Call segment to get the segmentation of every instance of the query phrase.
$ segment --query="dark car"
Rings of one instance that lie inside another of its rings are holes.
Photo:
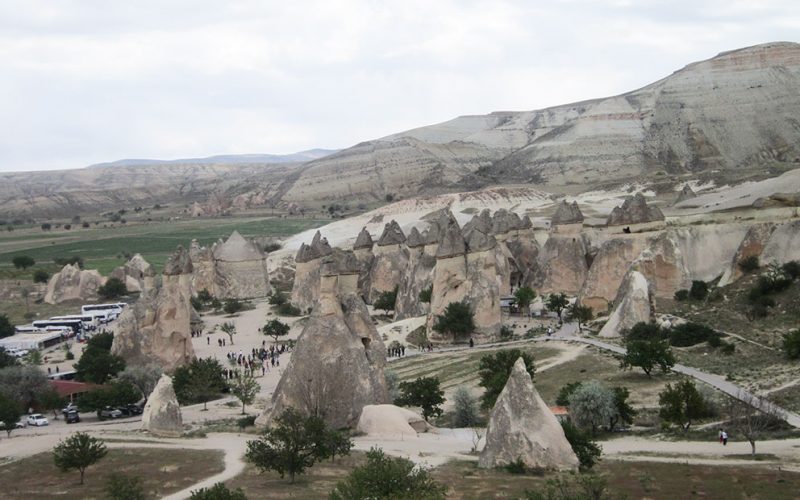
[[[78,412],[74,410],[72,410],[65,413],[65,419],[67,424],[75,423],[80,422],[80,417]]]
[[[132,416],[139,415],[143,412],[142,407],[137,404],[127,404],[129,405],[120,406],[116,408],[121,412],[123,416]]]

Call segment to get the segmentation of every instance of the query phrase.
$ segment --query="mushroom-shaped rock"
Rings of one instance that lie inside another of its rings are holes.
[[[425,241],[417,228],[413,227],[408,236],[406,240],[406,245],[410,248],[420,247],[425,245]]]
[[[166,276],[174,276],[187,274],[191,274],[193,270],[191,258],[189,252],[181,245],[179,245],[176,250],[168,259],[164,265],[163,274]]]
[[[584,221],[584,217],[577,203],[578,202],[569,203],[565,200],[562,200],[551,220],[551,225],[553,226],[557,225],[582,223]]]
[[[645,198],[640,192],[634,196],[626,199],[621,206],[615,207],[612,211],[607,220],[607,226],[643,223],[666,220],[660,209],[648,206]]]
[[[416,438],[418,433],[423,433],[433,429],[422,417],[410,410],[389,404],[369,405],[363,407],[357,426],[357,431],[371,437],[390,438]]]
[[[653,297],[650,291],[650,285],[643,274],[635,270],[630,270],[626,275],[619,289],[617,297],[614,302],[616,306],[609,319],[598,334],[603,337],[618,337],[623,330],[631,328],[639,322],[649,322],[653,314]]]
[[[363,227],[358,235],[354,244],[353,249],[371,249],[374,243],[370,234],[366,229],[366,227]]]
[[[476,228],[473,228],[465,234],[465,239],[467,251],[472,253],[486,251],[493,249],[497,243],[495,237],[488,233],[485,233]]]
[[[491,412],[486,437],[486,444],[479,457],[479,467],[486,468],[502,467],[520,459],[529,468],[552,470],[577,470],[579,462],[566,437],[560,424],[539,395],[526,368],[524,360],[520,357],[514,365],[507,382]]]
[[[142,429],[158,436],[169,437],[180,437],[182,430],[182,419],[179,404],[173,386],[172,378],[165,374],[162,375],[153,391],[150,395],[142,413]]]
[[[466,252],[466,246],[465,241],[458,223],[455,219],[449,219],[442,232],[438,245],[436,258],[447,258],[459,255],[464,255]]]
[[[406,241],[406,237],[399,225],[394,219],[385,225],[383,232],[377,243],[378,246],[386,246],[400,244],[404,243]]]
[[[527,215],[525,215],[522,219],[520,229],[530,229],[534,226],[533,225],[531,218]]]

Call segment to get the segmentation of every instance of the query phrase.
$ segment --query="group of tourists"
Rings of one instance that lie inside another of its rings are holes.
[[[405,356],[405,345],[401,345],[398,347],[393,347],[387,348],[387,357],[401,357]]]
[[[231,365],[235,365],[241,368],[245,374],[256,374],[259,368],[263,377],[270,368],[280,367],[280,356],[289,350],[284,344],[276,348],[274,345],[267,348],[263,344],[260,349],[252,348],[250,352],[246,354],[240,350],[238,354],[235,352],[230,352],[226,354],[228,361]],[[239,370],[233,370],[235,372]],[[234,375],[239,376],[235,373]]]

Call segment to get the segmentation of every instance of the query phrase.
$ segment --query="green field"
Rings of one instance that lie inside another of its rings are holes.
[[[94,268],[105,274],[125,262],[125,254],[140,253],[150,262],[159,268],[178,245],[188,246],[192,239],[196,239],[203,245],[208,245],[220,238],[227,238],[235,229],[247,237],[284,237],[327,224],[328,220],[265,217],[235,218],[231,217],[208,219],[192,219],[124,225],[106,228],[98,227],[74,229],[70,231],[60,230],[44,233],[37,229],[0,235],[0,278],[23,279],[30,277],[30,271],[23,273],[16,271],[11,264],[12,257],[19,255],[30,255],[39,264],[45,265],[60,257],[81,256],[86,263],[86,268]]]

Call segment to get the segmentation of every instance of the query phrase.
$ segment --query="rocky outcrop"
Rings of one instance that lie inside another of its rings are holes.
[[[569,203],[565,200],[562,200],[551,219],[551,227],[561,225],[582,224],[584,220],[584,217],[577,203],[578,202]]]
[[[267,255],[253,242],[243,237],[235,230],[225,242],[214,246],[213,253],[215,268],[215,296],[224,299],[240,299],[264,297],[268,295],[270,291],[269,278],[266,261]]]
[[[783,223],[777,226],[770,237],[761,254],[761,265],[780,264],[795,260],[800,260],[800,221],[795,220]]]
[[[357,237],[353,247],[354,250],[365,249],[371,250],[374,244],[372,238],[370,234],[364,226]]]
[[[737,280],[744,274],[739,265],[749,257],[754,257],[759,258],[764,248],[775,229],[775,225],[771,223],[760,223],[750,227],[738,247],[732,261],[720,280],[717,286],[724,286]]]
[[[602,314],[607,311],[611,302],[615,299],[626,272],[652,240],[651,236],[640,234],[621,234],[609,239],[601,243],[589,269],[586,279],[579,295],[579,300],[582,305],[591,307],[596,314]]]
[[[298,339],[289,364],[274,392],[271,406],[256,420],[258,425],[268,425],[270,421],[289,406],[304,412],[320,415],[329,426],[336,428],[355,427],[365,405],[386,404],[388,397],[384,375],[386,349],[357,290],[358,262],[353,253],[340,251],[326,258],[320,269],[320,285],[319,302]]]
[[[692,199],[697,197],[697,195],[689,184],[685,184],[679,194],[674,203],[676,205],[684,201]]]
[[[550,470],[577,470],[579,462],[568,441],[560,424],[539,395],[527,371],[523,359],[519,358],[514,365],[507,382],[492,409],[486,434],[486,443],[479,457],[478,465],[482,468],[502,467],[520,459],[528,468]]]
[[[353,247],[354,253],[359,262],[359,268],[358,289],[360,294],[365,300],[369,297],[370,283],[370,272],[374,258],[373,250],[374,244],[371,236],[364,226],[359,234]]]
[[[654,316],[655,310],[654,298],[646,278],[639,271],[631,270],[626,275],[620,287],[614,303],[615,307],[608,320],[598,334],[602,337],[617,337],[625,330],[631,328],[638,323],[642,322],[649,323]]]
[[[409,264],[410,253],[405,243],[406,238],[402,230],[395,220],[385,225],[384,230],[374,249],[374,258],[370,271],[370,282],[369,303],[373,303],[383,292],[391,292],[401,285]]]
[[[319,295],[320,266],[323,258],[331,254],[332,250],[326,239],[317,230],[310,245],[302,244],[295,258],[296,265],[295,278],[292,289],[291,300],[292,304],[304,311],[315,306]]]
[[[125,283],[127,290],[133,292],[141,292],[154,286],[154,279],[156,275],[155,269],[141,255],[137,253],[123,266],[116,268],[109,277],[114,277]]]
[[[409,253],[408,267],[405,278],[400,281],[395,307],[395,321],[423,315],[429,313],[429,303],[423,302],[419,299],[420,292],[432,286],[434,269],[436,264],[436,257],[425,251],[426,238],[414,226],[405,242]]]
[[[369,405],[363,407],[357,426],[357,431],[364,435],[376,438],[403,439],[416,438],[418,433],[423,433],[433,429],[422,417],[410,410],[389,404]]]
[[[166,374],[162,375],[153,391],[149,396],[142,414],[142,429],[154,435],[162,437],[180,437],[182,433],[182,418],[179,404],[173,386],[172,378]]]
[[[178,367],[190,362],[194,355],[190,334],[191,330],[192,308],[190,303],[191,291],[192,262],[188,251],[179,246],[177,251],[169,258],[164,267],[161,286],[145,291],[134,304],[126,308],[117,321],[111,352],[123,357],[128,365],[141,365],[156,363],[166,372],[172,372]]]
[[[67,264],[59,272],[54,274],[49,280],[44,300],[49,304],[56,304],[70,300],[76,300],[87,301],[97,299],[97,294],[98,288],[104,284],[105,280],[97,270],[81,270],[77,264]]]
[[[648,205],[646,200],[640,192],[632,197],[625,200],[622,205],[614,208],[608,218],[606,224],[607,226],[630,225],[640,224],[663,221],[666,219],[660,209]]]
[[[588,273],[587,255],[589,251],[589,247],[582,234],[569,235],[552,233],[547,240],[538,256],[537,266],[531,276],[530,283],[536,289],[544,293],[565,293],[569,295],[577,295],[583,286]]]

